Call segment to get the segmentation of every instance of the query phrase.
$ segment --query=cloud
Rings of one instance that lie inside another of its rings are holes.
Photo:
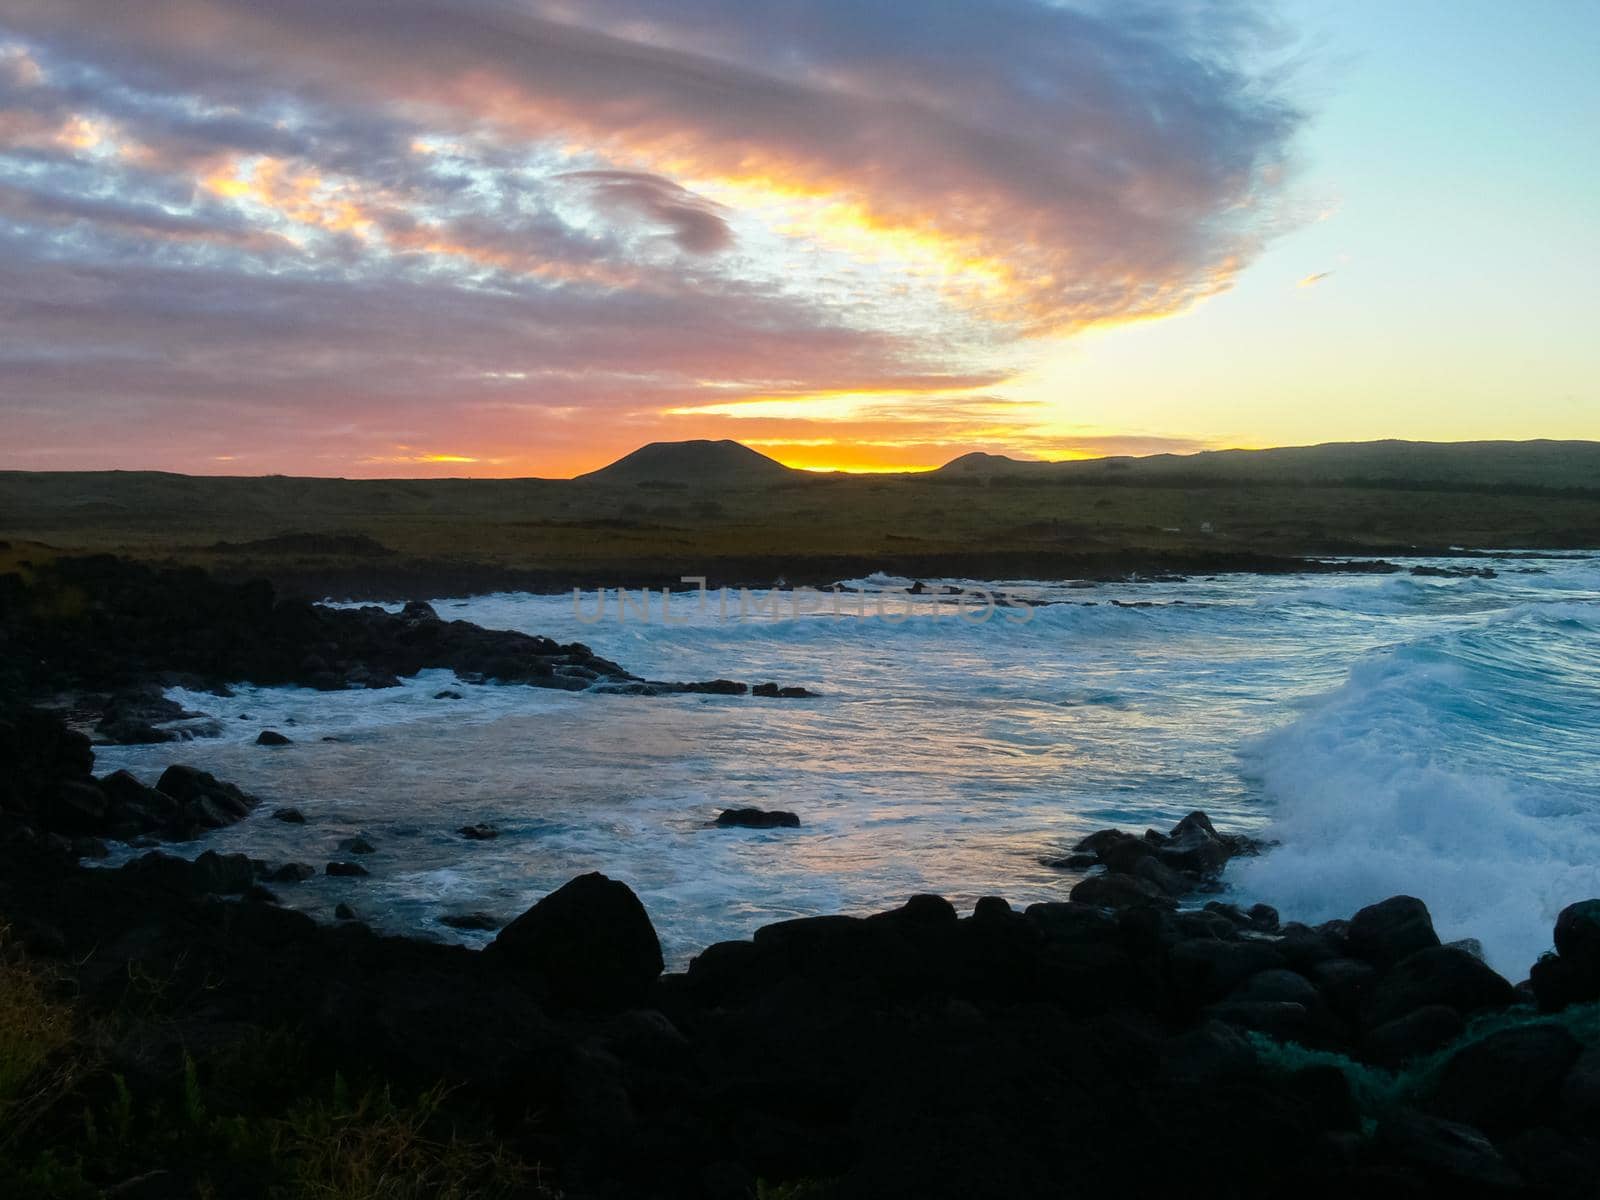
[[[896,390],[896,381],[963,376],[991,388],[1036,336],[1173,313],[1226,287],[1286,222],[1279,208],[1302,118],[1279,71],[1284,35],[1253,2],[977,0],[951,4],[704,0],[341,0],[0,0],[0,400],[17,431],[10,460],[102,434],[131,413],[158,412],[197,447],[242,427],[291,456],[307,421],[326,425],[326,453],[359,463],[405,445],[462,445],[470,458],[561,468],[582,441],[552,414],[585,413],[618,439],[640,439],[667,409],[764,397]],[[937,385],[902,387],[870,419],[983,423]]]
[[[1310,288],[1315,286],[1335,273],[1332,269],[1305,276],[1298,281],[1296,286],[1301,289]]]
[[[724,208],[664,178],[644,172],[611,169],[565,172],[559,178],[582,181],[590,186],[600,207],[608,211],[633,214],[670,227],[672,240],[682,249],[692,254],[708,254],[726,249],[733,243],[733,235],[722,214]]]

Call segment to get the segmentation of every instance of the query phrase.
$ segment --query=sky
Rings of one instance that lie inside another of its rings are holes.
[[[575,475],[653,440],[730,436],[794,466],[858,470],[930,468],[973,449],[1046,459],[1370,439],[1600,438],[1595,278],[1600,259],[1600,6],[1584,0],[1247,3],[1243,0],[581,0],[0,0],[0,467],[362,476]]]

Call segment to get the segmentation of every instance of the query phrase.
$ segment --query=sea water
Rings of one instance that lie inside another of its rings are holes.
[[[819,691],[817,699],[564,693],[515,685],[474,685],[433,670],[391,689],[329,693],[238,685],[230,697],[174,690],[175,700],[222,723],[220,738],[98,750],[99,770],[126,767],[150,782],[173,761],[200,766],[263,798],[252,818],[179,849],[241,851],[276,862],[350,859],[338,843],[359,834],[373,844],[368,879],[323,878],[278,888],[284,902],[326,916],[341,901],[379,928],[482,943],[490,934],[456,933],[439,918],[479,910],[507,920],[577,873],[597,870],[630,883],[646,903],[674,966],[703,946],[791,916],[882,910],[918,892],[939,892],[963,907],[991,893],[1020,904],[1065,898],[1077,876],[1041,864],[1098,827],[1164,827],[1200,807],[1221,827],[1274,840],[1271,851],[1228,868],[1233,899],[1274,903],[1287,919],[1326,920],[1397,892],[1424,898],[1443,937],[1478,936],[1492,964],[1517,979],[1547,946],[1553,917],[1566,902],[1600,894],[1600,560],[1510,556],[1428,564],[1493,568],[1496,578],[1384,575],[1240,576],[1120,584],[926,582],[1040,601],[1038,607],[987,609],[969,595],[908,594],[912,581],[873,575],[835,596],[676,594],[663,615],[660,596],[493,594],[436,603],[440,616],[581,642],[648,679],[773,681]],[[724,807],[794,810],[801,828],[753,832],[710,825]],[[500,829],[494,841],[464,840],[457,829],[483,821]],[[304,826],[272,820],[272,809],[293,804],[307,817]],[[294,739],[286,748],[253,744],[268,727]]]

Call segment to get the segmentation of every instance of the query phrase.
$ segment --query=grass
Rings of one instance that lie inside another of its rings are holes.
[[[0,1194],[17,1200],[89,1198],[154,1172],[170,1172],[198,1197],[280,1200],[559,1200],[559,1194],[441,1086],[399,1099],[380,1081],[355,1089],[337,1072],[331,1078],[285,1034],[265,1034],[245,1040],[203,1064],[186,1055],[172,1077],[131,1087],[126,1076],[106,1070],[98,1047],[117,1038],[115,1022],[88,1022],[55,996],[56,980],[0,938]]]
[[[337,569],[357,577],[396,578],[423,564],[471,564],[495,570],[614,579],[738,573],[730,564],[751,563],[750,572],[801,576],[844,556],[879,564],[952,562],[973,554],[1051,558],[1126,553],[1401,553],[1406,548],[1574,548],[1600,545],[1600,492],[1542,492],[1527,487],[1298,485],[1278,481],[1182,483],[1045,472],[1011,476],[913,475],[888,477],[804,476],[778,482],[708,487],[534,480],[353,481],[280,478],[238,479],[121,473],[71,475],[0,473],[0,539],[198,565],[235,577],[257,574],[283,579]],[[371,538],[381,549],[370,554],[350,553],[347,543],[318,542],[332,536]],[[0,568],[47,551],[19,545],[0,551]]]
[[[74,1039],[72,1010],[52,997],[52,979],[32,966],[11,941],[7,930],[0,928],[0,1149],[15,1138],[68,1090],[76,1072],[69,1056],[62,1056]]]
[[[470,1200],[531,1194],[532,1172],[497,1144],[457,1136],[440,1114],[448,1093],[437,1087],[405,1106],[394,1103],[388,1089],[372,1090],[352,1102],[341,1078],[336,1078],[331,1098],[298,1105],[278,1127],[277,1154],[293,1164],[293,1193],[308,1200]]]

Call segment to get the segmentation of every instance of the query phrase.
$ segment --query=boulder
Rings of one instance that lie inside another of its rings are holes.
[[[1302,924],[1292,923],[1280,929],[1280,939],[1276,944],[1291,966],[1298,970],[1309,971],[1318,964],[1334,960],[1340,957],[1338,950],[1330,940],[1320,933]]]
[[[337,845],[337,849],[345,853],[361,855],[373,854],[376,848],[366,839],[360,836],[342,839]]]
[[[113,818],[125,817],[146,831],[177,816],[179,807],[174,799],[158,789],[144,784],[126,770],[119,770],[99,780],[99,785],[111,805]]]
[[[244,854],[221,855],[213,851],[205,851],[194,861],[192,869],[193,890],[200,894],[237,895],[246,893],[256,884],[256,864]]]
[[[1121,829],[1110,828],[1098,831],[1085,837],[1073,846],[1074,852],[1094,854],[1099,859],[1108,845],[1132,837]]]
[[[1109,871],[1133,873],[1140,863],[1153,857],[1155,852],[1153,847],[1143,839],[1130,834],[1124,834],[1114,839],[1107,840],[1098,851],[1098,858]]]
[[[1560,1096],[1561,1122],[1569,1129],[1588,1134],[1600,1127],[1600,1046],[1591,1046],[1582,1051],[1564,1080]]]
[[[1600,974],[1600,899],[1589,899],[1566,906],[1558,916],[1554,930],[1554,942],[1557,952],[1580,968],[1593,968]]]
[[[1207,832],[1210,822],[1206,821],[1204,825],[1194,824],[1185,828],[1182,822],[1169,840],[1156,849],[1156,853],[1162,862],[1169,867],[1204,877],[1214,877],[1222,871],[1231,856],[1230,848],[1212,832]]]
[[[1545,953],[1530,969],[1529,986],[1541,1011],[1558,1012],[1573,1004],[1600,999],[1600,980],[1577,966],[1573,960],[1554,953]]]
[[[265,876],[267,882],[282,884],[302,882],[316,876],[315,868],[309,864],[291,862],[283,864],[269,871]]]
[[[247,815],[257,801],[232,784],[219,780],[205,771],[175,763],[164,771],[156,785],[158,790],[172,797],[183,806],[186,814],[198,824],[213,828],[231,824]]]
[[[104,828],[109,810],[108,800],[101,788],[91,779],[84,780],[68,779],[57,783],[46,814],[46,827],[55,832],[72,835],[97,833]]]
[[[1553,934],[1557,953],[1544,955],[1532,968],[1530,981],[1540,1008],[1546,1011],[1558,1011],[1572,1004],[1600,999],[1600,899],[1590,899],[1571,904],[1559,914]]]
[[[1283,967],[1283,958],[1272,945],[1260,942],[1190,939],[1173,946],[1168,957],[1169,972],[1174,986],[1181,998],[1195,1005],[1214,1002],[1226,996],[1245,981],[1261,972]]]
[[[1232,1027],[1263,1034],[1277,1041],[1306,1042],[1311,1022],[1307,1007],[1299,1003],[1273,1000],[1229,999],[1209,1006],[1204,1011],[1205,1015]]]
[[[714,821],[715,826],[725,828],[731,827],[761,829],[786,828],[800,827],[800,818],[793,812],[777,810],[763,810],[756,808],[736,808],[722,811]]]
[[[291,739],[284,735],[272,730],[262,730],[258,735],[255,744],[262,746],[283,746],[293,744]]]
[[[483,823],[461,827],[458,831],[461,836],[469,840],[491,840],[499,836],[499,830],[491,825]]]
[[[357,863],[342,861],[331,861],[326,864],[325,875],[332,877],[366,877],[371,873],[363,866]]]
[[[1513,986],[1485,964],[1459,948],[1437,945],[1419,950],[1402,960],[1373,985],[1362,1008],[1364,1023],[1369,1029],[1384,1025],[1428,1005],[1443,1004],[1465,1015],[1507,1007],[1516,1001]]]
[[[1245,914],[1253,927],[1263,932],[1274,933],[1280,929],[1280,916],[1277,910],[1273,907],[1264,903],[1258,903],[1251,906]]]
[[[292,807],[275,809],[271,815],[273,819],[290,824],[306,824],[306,819],[299,809]]]
[[[1167,908],[1176,908],[1176,901],[1158,886],[1136,876],[1117,873],[1088,876],[1075,885],[1069,894],[1072,901],[1101,908],[1116,909],[1141,905],[1151,905]]]
[[[534,975],[557,1003],[585,1008],[621,1008],[639,1003],[664,967],[659,941],[643,905],[627,885],[595,872],[577,877],[545,897],[502,930],[486,950],[489,958],[514,971]]]
[[[1458,1188],[1471,1195],[1486,1191],[1511,1191],[1520,1187],[1521,1179],[1484,1135],[1472,1127],[1408,1109],[1400,1109],[1385,1117],[1377,1126],[1378,1143],[1402,1161],[1419,1169],[1430,1181],[1447,1188]]]
[[[1494,1137],[1551,1120],[1557,1114],[1563,1081],[1581,1052],[1581,1046],[1567,1030],[1552,1024],[1529,1024],[1493,1033],[1460,1049],[1442,1066],[1430,1108],[1438,1115],[1479,1128]]]
[[[1361,1040],[1361,1055],[1367,1062],[1394,1070],[1414,1059],[1434,1052],[1453,1042],[1465,1032],[1466,1024],[1461,1014],[1451,1007],[1436,1004],[1424,1006],[1367,1032]]]
[[[1276,966],[1252,975],[1232,994],[1232,999],[1258,1001],[1290,1002],[1304,1005],[1308,1010],[1321,1005],[1321,995],[1308,979],[1297,972]]]
[[[1023,914],[1030,926],[1038,930],[1045,939],[1062,944],[1107,943],[1118,940],[1118,925],[1104,908],[1082,902],[1071,901],[1038,903],[1029,906]]]
[[[1360,910],[1350,921],[1348,931],[1348,951],[1354,956],[1372,962],[1382,968],[1391,966],[1414,952],[1439,945],[1440,941],[1433,927],[1430,914],[1422,900],[1407,896],[1395,896]]]
[[[1354,1019],[1359,1013],[1367,995],[1376,982],[1379,973],[1371,963],[1359,959],[1336,957],[1316,962],[1307,968],[1308,976],[1317,986],[1332,1009],[1347,1020]]]
[[[1171,868],[1153,856],[1148,856],[1137,862],[1132,871],[1133,876],[1155,886],[1168,896],[1181,897],[1194,890],[1198,881],[1192,877]]]

